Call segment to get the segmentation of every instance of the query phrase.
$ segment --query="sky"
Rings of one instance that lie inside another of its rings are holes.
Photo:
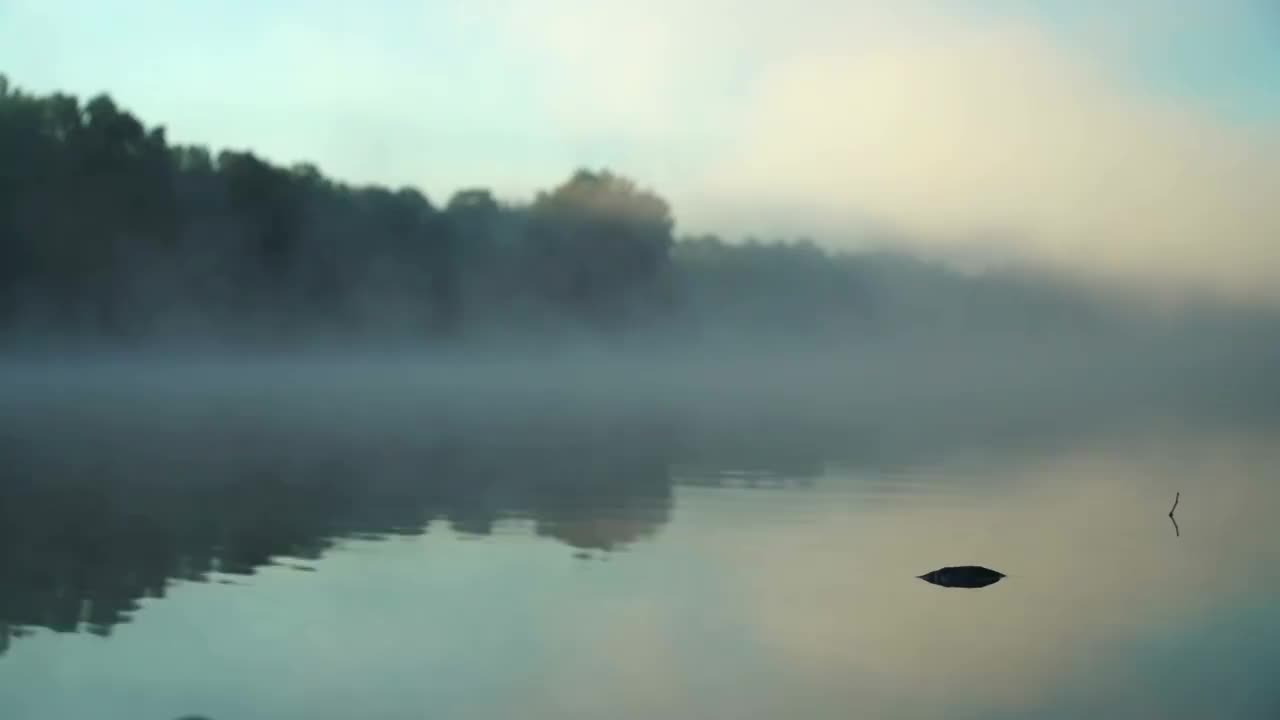
[[[440,203],[458,188],[484,186],[513,201],[563,181],[577,167],[609,167],[661,192],[672,203],[681,231],[739,236],[812,236],[834,247],[865,242],[870,232],[937,253],[1026,259],[1124,279],[1224,289],[1247,296],[1280,296],[1280,84],[1280,4],[1274,0],[896,0],[759,0],[347,0],[0,0],[0,71],[24,89],[90,95],[104,90],[176,141],[253,150],[283,164],[309,160],[344,181],[418,186]]]

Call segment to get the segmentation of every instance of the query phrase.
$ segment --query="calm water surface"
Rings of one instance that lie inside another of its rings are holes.
[[[550,423],[553,414],[486,412],[486,422],[362,412],[247,414],[228,404],[197,412],[79,413],[64,409],[5,416],[0,495],[0,716],[8,720],[99,718],[170,720],[192,714],[217,720],[349,718],[1080,718],[1278,718],[1280,652],[1280,432],[1255,424],[1154,421],[1095,429],[998,425],[987,429],[728,420],[616,412]],[[945,565],[991,566],[1009,577],[980,590],[938,588],[915,577]],[[1165,513],[1181,491],[1177,530]]]

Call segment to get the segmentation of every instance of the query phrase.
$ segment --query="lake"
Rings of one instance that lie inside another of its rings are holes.
[[[570,408],[549,397],[521,402],[293,403],[250,392],[150,398],[79,391],[32,391],[3,410],[0,503],[0,716],[7,720],[120,719],[313,720],[320,718],[1280,718],[1280,524],[1280,429],[1255,418],[1020,416],[935,422],[929,413],[891,418],[823,414],[665,411],[653,406]],[[1008,576],[982,589],[939,587],[917,577],[953,565],[984,565]]]

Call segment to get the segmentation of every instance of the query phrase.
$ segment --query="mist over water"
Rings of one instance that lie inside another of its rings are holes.
[[[1078,249],[1034,255],[1041,264],[962,263],[935,237],[885,239],[867,231],[844,251],[806,241],[678,235],[674,210],[658,192],[606,170],[584,170],[525,201],[501,201],[486,189],[462,189],[439,206],[413,188],[354,187],[305,164],[279,166],[252,153],[175,144],[105,96],[32,95],[0,78],[1,150],[0,229],[0,717],[17,720],[72,717],[229,719],[575,717],[1037,717],[1275,718],[1280,705],[1271,677],[1280,644],[1276,463],[1280,458],[1280,311],[1241,254],[1191,283],[1200,249],[1121,283],[1100,258],[1095,273],[1082,272]],[[1101,244],[1161,222],[1130,222],[1108,203],[1094,220],[1055,223],[1055,234],[1098,225]],[[1059,220],[1090,168],[1028,214]],[[1240,205],[1225,194],[1211,199],[1199,228],[1233,227],[1214,208]],[[920,195],[901,177],[876,202],[894,208]],[[1243,244],[1257,244],[1272,213],[1246,198],[1256,223]],[[907,202],[927,233],[949,218]],[[1224,291],[1222,278],[1249,278],[1246,293]],[[743,170],[746,189],[759,185],[754,159]],[[793,127],[789,110],[760,127]]]
[[[312,718],[374,712],[389,717],[502,715],[519,711],[547,717],[697,717],[727,709],[742,717],[772,717],[789,708],[820,718],[846,717],[850,702],[878,717],[1073,717],[1090,708],[1103,717],[1269,717],[1277,698],[1269,686],[1280,592],[1267,508],[1275,506],[1276,423],[1222,394],[1184,394],[1174,413],[1163,393],[1065,402],[991,395],[996,383],[923,401],[905,385],[879,387],[886,397],[864,405],[832,386],[829,404],[816,403],[823,377],[795,369],[798,403],[740,380],[711,388],[665,367],[627,387],[615,379],[638,368],[595,356],[533,361],[521,366],[399,357],[178,362],[139,357],[9,368],[0,413],[0,451],[7,457],[0,493],[1,701],[7,717],[37,719],[106,711],[109,717]],[[946,565],[987,564],[1008,577],[978,590],[935,587],[915,577]],[[1166,515],[1175,491],[1183,493],[1177,536]]]

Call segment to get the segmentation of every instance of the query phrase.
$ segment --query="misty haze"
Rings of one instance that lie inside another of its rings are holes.
[[[1280,531],[1280,205],[1280,14],[1266,1],[1135,3],[1105,11],[1066,3],[807,2],[785,11],[759,2],[557,2],[167,3],[133,0],[111,10],[63,0],[0,2],[0,717],[245,720],[371,718],[1273,718],[1280,714]]]

